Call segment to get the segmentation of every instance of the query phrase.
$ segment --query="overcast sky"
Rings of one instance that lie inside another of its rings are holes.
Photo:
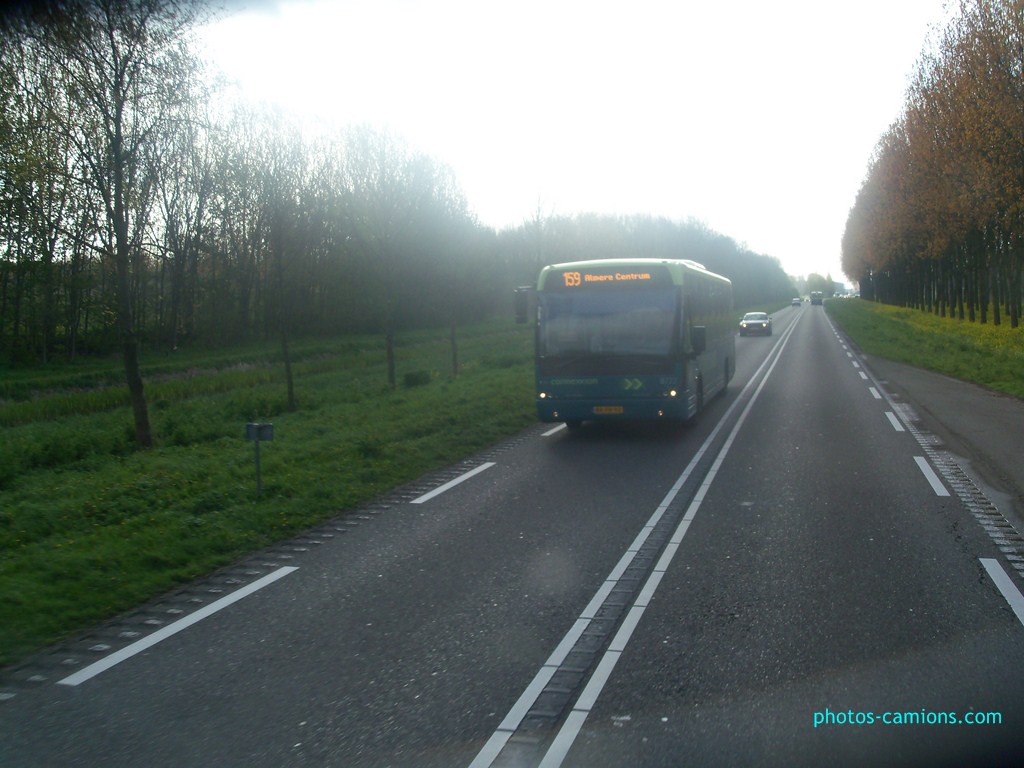
[[[852,2],[789,0],[565,2],[558,0],[262,0],[248,4],[233,0],[223,18],[206,33],[214,63],[256,99],[280,103],[289,111],[341,124],[368,123],[388,128],[411,146],[451,166],[478,220],[496,228],[518,225],[540,210],[548,216],[589,212],[665,216],[675,220],[696,219],[754,251],[777,257],[789,274],[828,273],[841,280],[840,249],[845,222],[879,137],[900,114],[910,76],[932,28],[944,24],[943,0],[859,0]]]

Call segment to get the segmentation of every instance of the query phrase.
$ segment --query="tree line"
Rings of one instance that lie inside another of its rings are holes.
[[[280,339],[288,367],[288,340],[298,335],[381,333],[394,386],[394,336],[405,327],[437,326],[454,328],[500,311],[511,315],[512,287],[533,282],[545,263],[606,256],[692,258],[733,278],[738,306],[792,296],[793,287],[777,260],[753,253],[699,224],[638,216],[536,216],[501,232],[478,223],[450,169],[385,131],[362,125],[313,133],[286,114],[247,103],[216,87],[195,52],[193,34],[211,15],[200,0],[71,0],[31,5],[0,24],[0,365],[30,364],[115,352],[121,356],[134,408],[137,440],[143,447],[151,442],[139,363],[140,349],[170,350],[184,344],[225,345],[256,338]]]
[[[842,247],[843,270],[860,278],[861,296],[886,303],[917,307],[944,316],[1000,324],[1005,317],[1016,328],[1021,318],[1024,257],[1024,4],[1019,0],[960,0],[957,11],[920,57],[908,90],[902,115],[881,138],[847,222]]]

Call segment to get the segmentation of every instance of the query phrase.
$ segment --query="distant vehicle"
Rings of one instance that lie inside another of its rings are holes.
[[[710,272],[695,262],[680,260],[635,259],[582,261],[544,267],[537,283],[536,384],[538,418],[545,422],[564,421],[571,429],[591,420],[651,420],[684,421],[696,415],[707,400],[724,390],[735,370],[735,344],[732,326],[732,283],[726,278]]]
[[[764,312],[752,312],[744,315],[740,322],[740,336],[753,335],[761,335],[772,336],[772,322],[770,316]]]
[[[810,293],[811,304],[823,305],[823,293],[819,291],[815,291]]]
[[[803,302],[801,298],[797,297],[794,297],[791,302],[792,307],[793,306],[801,306]]]

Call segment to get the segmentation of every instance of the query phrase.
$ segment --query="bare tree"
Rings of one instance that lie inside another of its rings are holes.
[[[154,180],[146,157],[163,132],[172,131],[188,101],[195,60],[186,47],[187,36],[202,9],[198,2],[183,0],[80,0],[52,6],[43,17],[34,19],[30,33],[71,100],[74,110],[56,116],[60,129],[77,151],[83,173],[81,184],[94,191],[102,202],[105,221],[100,230],[99,247],[115,273],[116,314],[122,357],[133,411],[136,441],[140,447],[151,447],[152,438],[139,363],[136,296],[139,273],[147,265],[143,244],[149,221]]]
[[[288,411],[296,411],[296,401],[289,345],[291,321],[295,303],[293,290],[295,262],[301,257],[303,249],[298,245],[301,239],[296,227],[304,182],[306,158],[300,133],[294,125],[287,125],[280,115],[269,133],[263,186],[264,200],[268,212],[270,248],[274,265],[274,280],[277,303],[277,320],[286,375]]]
[[[194,105],[196,113],[180,125],[179,130],[167,133],[161,146],[154,146],[150,161],[160,203],[154,239],[164,243],[160,267],[159,324],[169,345],[176,349],[182,332],[189,334],[194,330],[195,315],[194,310],[195,278],[197,272],[204,226],[208,222],[213,183],[212,148],[205,128],[207,122],[199,112],[206,99],[196,99]]]
[[[475,226],[468,213],[466,203],[449,169],[424,155],[411,152],[400,142],[385,133],[362,127],[351,132],[346,143],[347,188],[351,190],[352,204],[348,222],[352,235],[360,245],[374,275],[385,338],[388,386],[396,387],[395,338],[401,311],[409,313],[414,305],[424,309],[424,303],[448,304],[431,314],[444,318],[459,296],[451,297],[451,275],[442,268],[442,263],[452,261],[452,251],[458,252],[466,230]],[[438,293],[445,294],[439,301]]]

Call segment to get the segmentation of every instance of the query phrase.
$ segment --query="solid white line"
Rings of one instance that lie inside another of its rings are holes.
[[[560,729],[540,764],[540,768],[559,768],[582,729],[590,713],[639,623],[687,530],[732,446],[738,434],[780,358],[796,323],[782,339],[773,360],[719,451],[707,475],[670,540],[670,544],[649,577],[573,708]],[[751,383],[758,377],[755,373]]]
[[[552,665],[543,667],[514,706],[500,725],[499,730],[507,731],[510,735],[516,730],[534,702],[549,682],[557,670],[557,667]]]
[[[621,656],[625,642],[618,642],[616,649],[609,648],[601,658],[591,678],[585,687],[573,709],[577,712],[588,713],[593,709],[599,696]],[[633,609],[614,639],[613,644],[618,639],[622,629],[629,625],[630,629],[629,634],[639,621],[637,609]],[[642,609],[638,610],[642,614]]]
[[[609,574],[605,581],[617,582],[635,558],[636,552],[634,551],[627,551]]]
[[[978,558],[986,569],[995,585],[1009,605],[1020,622],[1024,626],[1024,597],[997,560],[988,558]]]
[[[546,662],[544,666],[557,668],[562,664],[583,633],[589,626],[593,617],[580,617],[553,652]]]
[[[652,572],[641,591],[634,602],[634,606],[644,609],[649,605],[666,571],[662,570]],[[678,545],[672,545],[674,551]]]
[[[563,423],[541,434],[542,437],[547,437],[552,435],[566,428],[566,424]]]
[[[914,458],[921,471],[937,496],[950,496],[949,492],[941,482],[924,457],[916,456]]]
[[[756,398],[777,362],[788,339],[799,320],[799,317],[781,339],[781,345],[763,361],[736,399],[728,408],[656,509],[641,531],[548,660],[471,763],[469,768],[490,768],[544,688],[593,619],[594,615],[634,558],[636,552],[653,530],[656,523],[670,506],[729,419],[766,367],[768,371],[756,389],[752,399]],[[540,766],[559,766],[586,720],[588,713],[573,710],[569,714]],[[655,570],[660,571],[650,590],[641,590],[646,604],[653,594],[653,586],[659,582],[671,559],[665,555],[670,551],[674,554],[694,517],[698,504],[691,503]],[[635,602],[633,609],[637,622],[644,609]],[[621,626],[616,636],[627,640],[632,628],[625,635]],[[716,473],[721,460],[715,462],[710,472]],[[749,403],[740,418],[741,424],[750,408]],[[594,690],[595,696],[603,685],[602,681]],[[727,439],[723,452],[732,440]],[[703,492],[698,492],[698,497],[703,498]]]
[[[590,620],[596,618],[597,613],[617,584],[617,579],[613,580],[609,578],[604,583],[598,590],[585,609],[580,615],[581,619]]]
[[[559,667],[544,665],[520,697],[470,765],[469,768],[486,768],[492,765],[535,701],[554,675]]]
[[[905,430],[903,426],[893,412],[888,411],[884,413],[888,419],[896,432],[904,432]]]
[[[495,462],[487,462],[477,467],[425,494],[409,502],[412,504],[422,504],[441,494],[489,468],[495,466]]]
[[[513,733],[509,731],[497,730],[490,737],[487,742],[470,765],[469,768],[485,768],[491,765],[498,756]]]
[[[251,583],[173,623],[106,657],[59,681],[61,685],[76,686],[94,677],[124,661],[242,599],[298,569],[297,567],[288,566],[279,569],[256,581]]]
[[[565,723],[548,750],[538,768],[559,768],[567,755],[578,733],[584,725],[588,713],[572,710],[567,717]]]
[[[686,534],[681,525],[677,530],[676,534],[678,540],[673,539],[668,542],[654,568],[654,572],[665,572],[675,555],[682,542],[682,536]],[[682,529],[682,535],[679,534]]]

